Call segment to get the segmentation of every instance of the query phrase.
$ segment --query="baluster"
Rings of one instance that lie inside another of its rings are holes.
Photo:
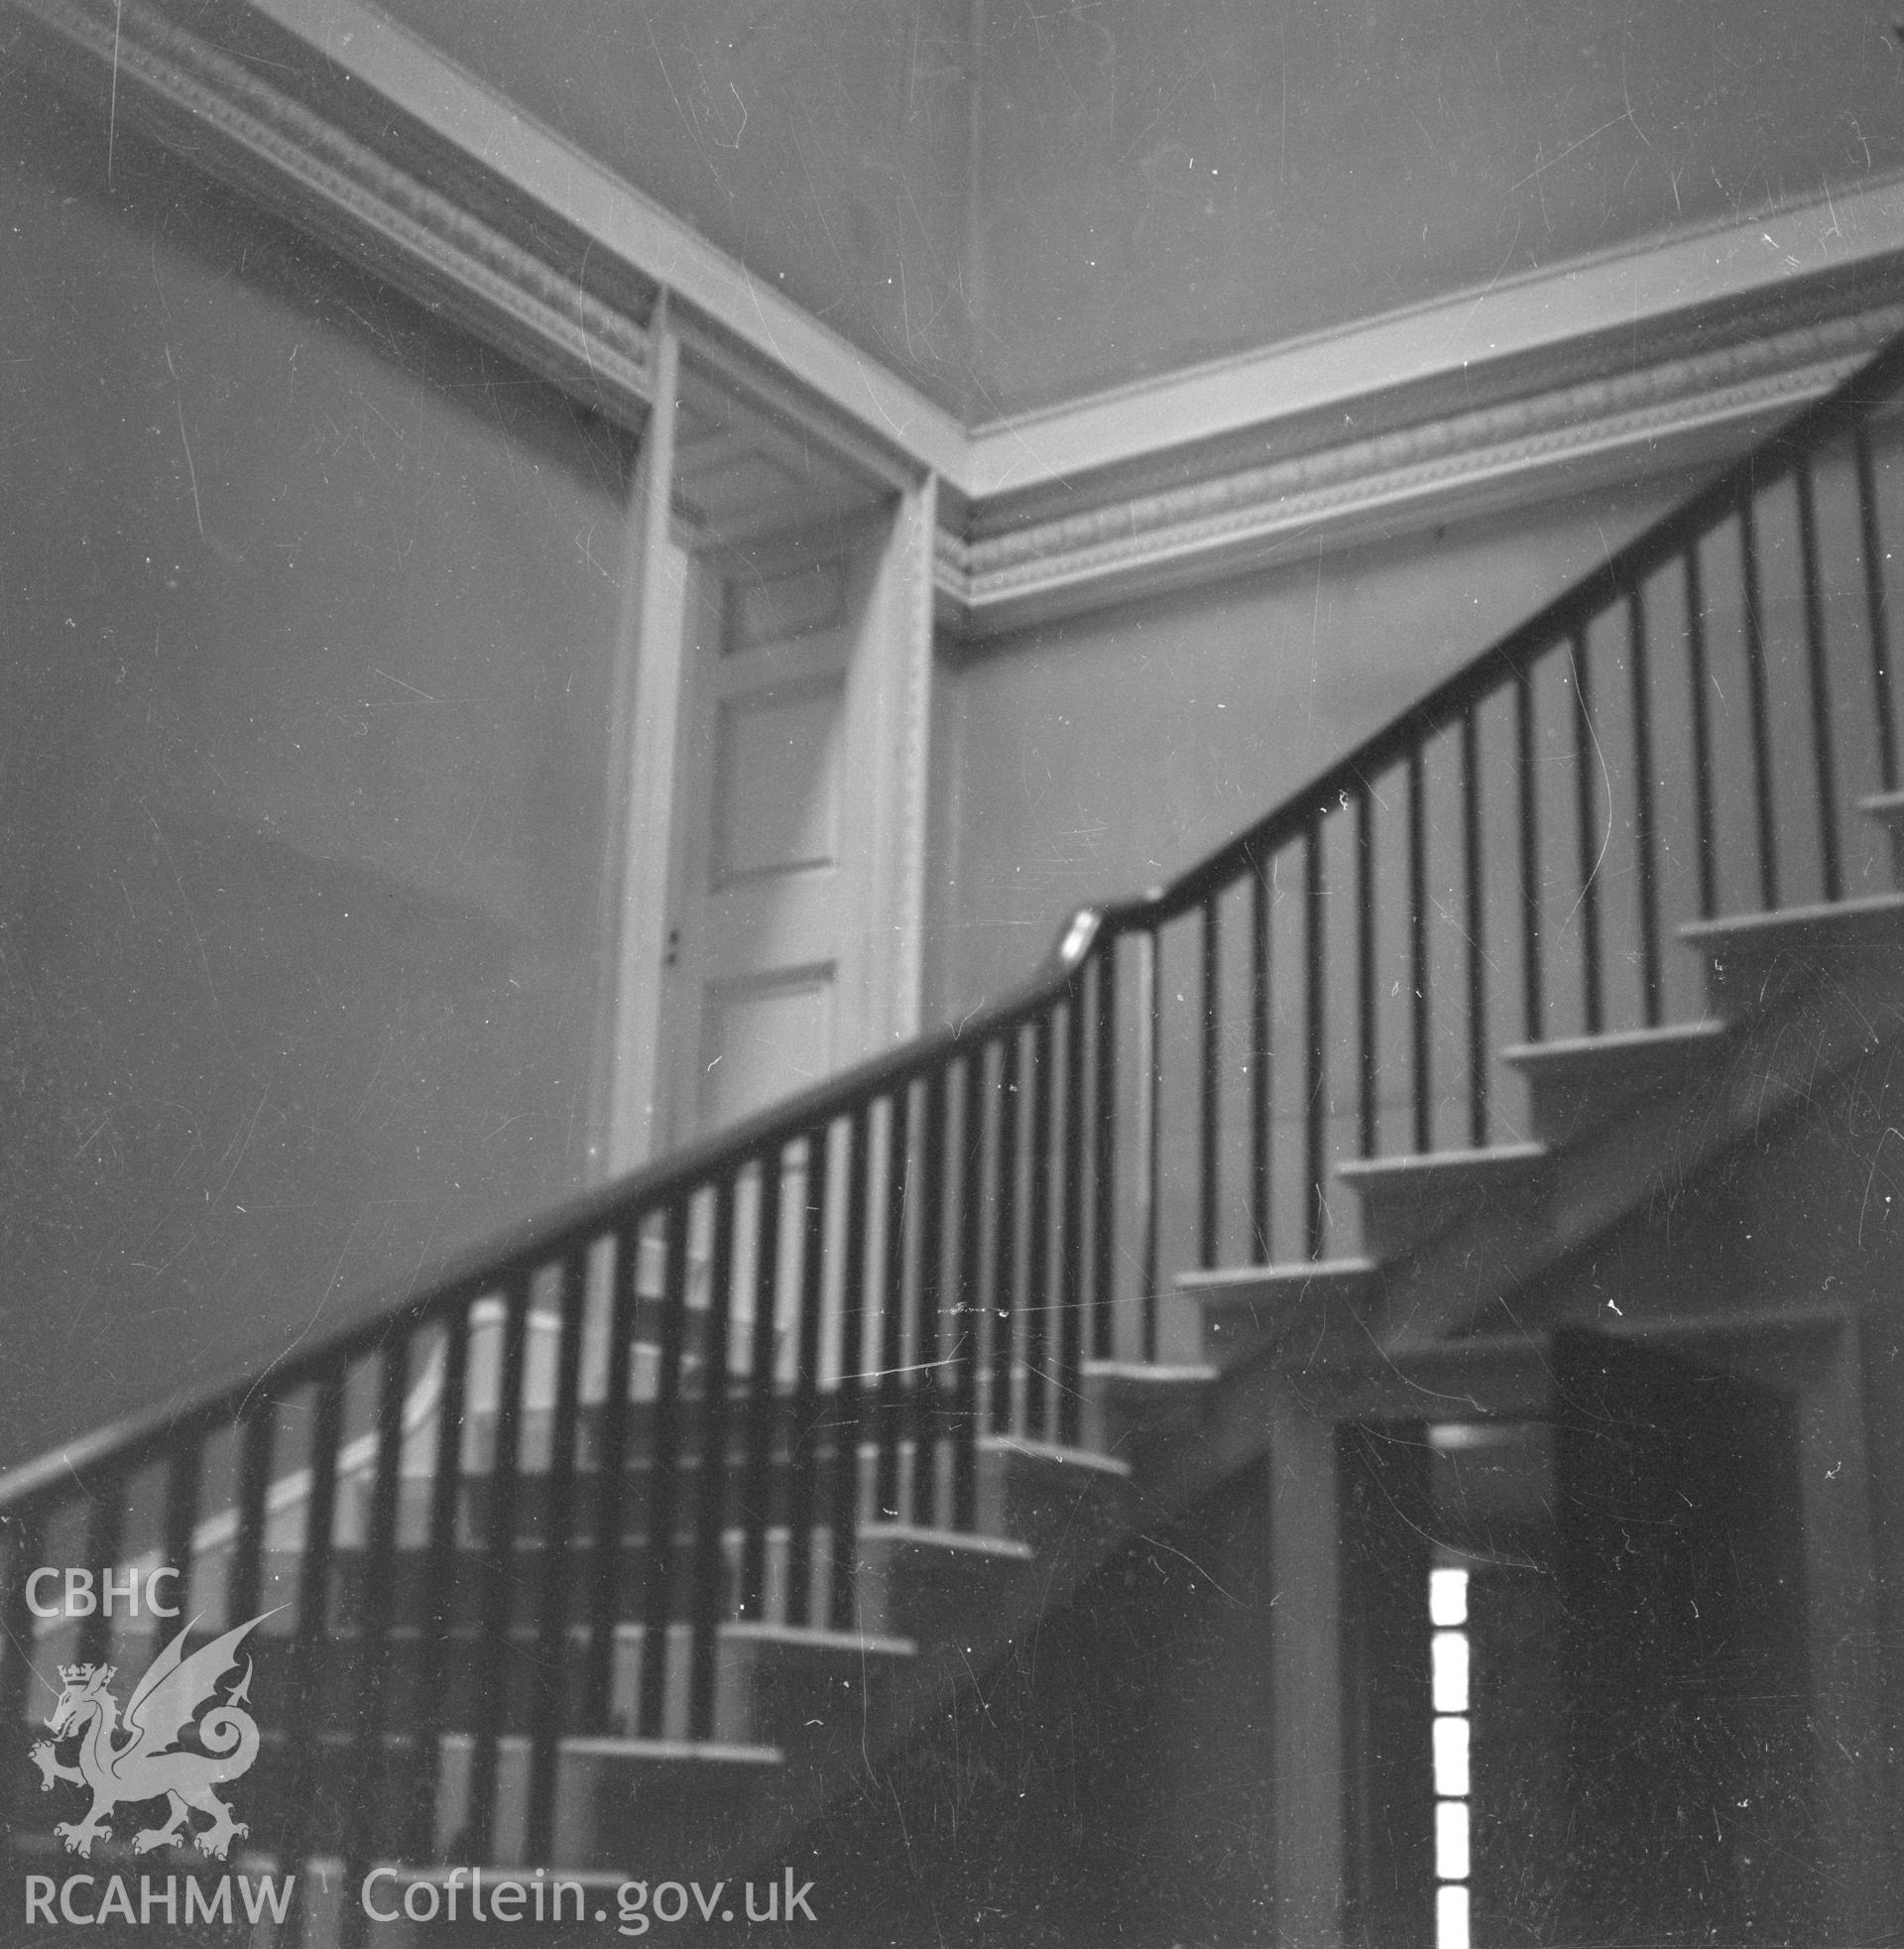
[[[1481,783],[1478,726],[1472,708],[1461,720],[1462,820],[1467,927],[1467,990],[1469,1089],[1469,1140],[1475,1149],[1487,1145],[1488,1135],[1488,1085],[1490,1053],[1487,1026],[1485,879],[1482,864]]]
[[[552,1858],[559,1748],[567,1718],[569,1590],[575,1544],[575,1449],[579,1416],[579,1377],[586,1302],[586,1265],[579,1248],[571,1248],[560,1263],[559,1349],[542,1527],[536,1643],[537,1668],[532,1679],[531,1745],[527,1828],[527,1859],[546,1863]]]
[[[1818,798],[1822,874],[1825,900],[1834,903],[1844,896],[1839,824],[1839,808],[1825,626],[1822,602],[1814,481],[1809,461],[1801,461],[1794,476],[1798,507],[1815,781]]]
[[[470,1327],[467,1302],[445,1314],[425,1556],[417,1599],[419,1632],[414,1759],[416,1770],[407,1826],[406,1854],[417,1862],[436,1858],[436,1806],[441,1767],[441,1742],[449,1658],[458,1608],[458,1552],[464,1423]]]
[[[913,1472],[911,1498],[912,1522],[923,1526],[938,1526],[938,1449],[943,1420],[938,1369],[944,1209],[946,1194],[944,1129],[946,1102],[943,1067],[935,1066],[925,1078],[921,1108],[919,1241],[914,1310],[912,1410]]]
[[[1220,995],[1219,898],[1213,894],[1204,901],[1201,912],[1201,1018],[1198,1226],[1198,1263],[1205,1271],[1215,1266],[1219,1249]]]
[[[992,1309],[992,1378],[991,1426],[994,1433],[1010,1433],[1013,1427],[1012,1387],[1016,1275],[1017,1146],[1019,1111],[1019,1030],[1013,1026],[1000,1039],[996,1157],[996,1208]]]
[[[193,1426],[173,1437],[168,1460],[161,1562],[177,1570],[177,1580],[170,1588],[171,1601],[181,1617],[193,1617],[192,1600],[196,1576],[194,1543],[202,1482],[203,1435]]]
[[[86,1486],[90,1499],[84,1545],[84,1560],[98,1577],[106,1567],[118,1565],[127,1496],[127,1482],[120,1466],[108,1463]],[[101,1599],[84,1619],[78,1635],[76,1660],[83,1664],[101,1665],[110,1659],[112,1628]]]
[[[1259,858],[1251,863],[1251,1033],[1250,1055],[1251,1221],[1253,1264],[1267,1264],[1271,1255],[1273,1230],[1271,1194],[1272,1134],[1271,1117],[1271,974],[1269,920],[1269,879],[1272,867]]]
[[[665,1738],[675,1560],[675,1514],[679,1482],[681,1374],[684,1365],[691,1192],[677,1192],[665,1207],[662,1234],[664,1262],[655,1396],[653,1407],[641,1664],[636,1734],[644,1738]]]
[[[1427,932],[1426,816],[1425,758],[1419,741],[1410,748],[1407,767],[1408,803],[1409,944],[1413,1114],[1412,1145],[1417,1156],[1431,1150],[1433,1141],[1430,1006],[1430,969]]]
[[[1749,486],[1740,488],[1736,502],[1740,539],[1746,654],[1761,902],[1767,912],[1779,905],[1779,880],[1774,795],[1765,665],[1764,625],[1757,559],[1754,510]]]
[[[1716,916],[1718,902],[1712,755],[1710,738],[1705,614],[1698,543],[1689,546],[1684,556],[1685,594],[1686,601],[1699,897],[1701,917],[1710,919]]]
[[[758,1160],[753,1315],[749,1356],[746,1464],[742,1502],[743,1535],[736,1610],[741,1618],[761,1620],[767,1610],[767,1541],[774,1511],[772,1456],[779,1430],[775,1336],[780,1240],[782,1182],[787,1167],[783,1147],[774,1146]]]
[[[17,1865],[21,1859],[19,1840],[31,1768],[19,1756],[26,1736],[33,1672],[35,1619],[28,1600],[28,1580],[46,1559],[47,1525],[44,1510],[29,1504],[0,1518],[10,1533],[4,1606],[0,1608],[0,1741],[14,1763],[0,1768],[0,1821],[12,1845],[9,1851]]]
[[[1142,1251],[1142,1357],[1147,1363],[1157,1360],[1160,1206],[1161,1014],[1161,937],[1157,926],[1145,929],[1139,965],[1141,996],[1140,1025],[1142,1085],[1139,1109],[1141,1148],[1139,1192]]]
[[[812,1544],[819,1495],[817,1446],[819,1433],[818,1372],[824,1293],[824,1255],[830,1125],[821,1122],[806,1133],[805,1200],[801,1226],[801,1266],[787,1486],[788,1537],[786,1620],[796,1628],[814,1622],[812,1579]]]
[[[835,1444],[830,1605],[829,1622],[833,1629],[850,1630],[855,1622],[855,1583],[861,1489],[862,1388],[865,1354],[867,1235],[870,1217],[871,1108],[862,1104],[850,1117],[846,1128],[847,1183],[841,1300],[840,1372],[834,1412]]]
[[[230,1629],[259,1613],[262,1603],[268,1492],[274,1451],[278,1402],[267,1395],[248,1408],[240,1441],[235,1531],[231,1575],[227,1586],[225,1628]]]
[[[725,1609],[727,1574],[725,1535],[728,1459],[729,1344],[734,1282],[735,1173],[731,1168],[717,1175],[713,1187],[711,1262],[698,1464],[698,1502],[691,1576],[688,1738],[703,1740],[714,1737],[718,1626]]]
[[[1860,539],[1864,575],[1880,779],[1884,792],[1896,791],[1898,771],[1889,670],[1885,560],[1879,529],[1874,474],[1867,427],[1861,421],[1853,429],[1859,503]]]
[[[1047,1343],[1051,1231],[1051,1087],[1053,1063],[1051,1006],[1047,1004],[1033,1020],[1030,1076],[1030,1120],[1025,1302],[1023,1307],[1024,1432],[1031,1439],[1047,1439],[1050,1382],[1047,1366]]]
[[[1370,1158],[1377,1150],[1377,1082],[1378,1060],[1375,980],[1374,864],[1372,817],[1373,797],[1367,780],[1359,780],[1355,791],[1357,877],[1357,1000],[1359,1060],[1358,1131],[1360,1156]]]
[[[1118,1029],[1116,982],[1118,937],[1108,932],[1102,936],[1095,964],[1095,1041],[1096,1071],[1093,1089],[1093,1191],[1094,1199],[1092,1355],[1099,1360],[1110,1360],[1115,1353],[1116,1265],[1115,1260],[1115,1215],[1117,1184],[1117,1116],[1116,1043]]]
[[[1644,1022],[1648,1028],[1658,1026],[1663,1016],[1663,976],[1658,909],[1655,788],[1647,638],[1643,592],[1636,587],[1627,597],[1627,615],[1635,773],[1635,844],[1637,856],[1637,889]]]
[[[1522,957],[1523,1018],[1525,1038],[1532,1043],[1543,1039],[1544,1002],[1540,931],[1541,890],[1536,766],[1531,675],[1524,662],[1514,671],[1514,690],[1518,784]]]
[[[401,1469],[411,1342],[408,1332],[394,1331],[384,1345],[375,1422],[376,1470],[358,1577],[359,1593],[355,1608],[360,1651],[355,1720],[351,1743],[354,1791],[347,1797],[344,1886],[358,1888],[390,1819],[389,1757],[384,1748],[390,1691],[391,1630],[398,1580],[397,1537],[402,1477]],[[365,1940],[368,1919],[357,1901],[343,1904],[344,1943],[357,1944]]]
[[[512,1614],[519,1575],[516,1529],[524,1384],[526,1375],[531,1274],[526,1268],[511,1277],[504,1290],[499,1386],[488,1487],[489,1519],[484,1535],[470,1783],[465,1845],[472,1862],[496,1860],[496,1816],[502,1740],[508,1716]]]
[[[338,1452],[341,1447],[346,1370],[340,1365],[332,1365],[317,1382],[309,1457],[305,1531],[298,1578],[298,1621],[291,1661],[295,1675],[285,1722],[286,1787],[290,1796],[281,1850],[287,1867],[298,1875],[298,1903],[302,1904],[303,1868],[316,1844],[318,1808],[342,1803],[344,1782],[324,1778],[322,1730],[329,1675],[326,1653],[331,1632],[329,1599],[332,1576]],[[324,1837],[325,1853],[335,1843]]]
[[[1322,853],[1322,813],[1312,815],[1305,838],[1305,970],[1307,1034],[1306,1104],[1306,1254],[1311,1261],[1322,1258],[1326,1233],[1327,1207],[1324,1173],[1327,1075],[1326,1066],[1326,1017],[1323,985],[1326,965],[1324,930],[1326,915]]]
[[[1056,1440],[1075,1446],[1079,1437],[1079,1405],[1082,1384],[1082,1296],[1084,1114],[1084,970],[1073,973],[1065,1004],[1064,1097],[1061,1115],[1062,1198],[1059,1220],[1059,1287],[1057,1316]]]
[[[1569,643],[1574,701],[1576,811],[1582,930],[1582,974],[1585,1028],[1589,1035],[1600,1035],[1604,1028],[1604,1005],[1599,877],[1601,834],[1595,780],[1599,759],[1594,723],[1588,646],[1584,633],[1577,630]]]
[[[969,1048],[962,1062],[960,1216],[959,1220],[952,1468],[952,1523],[955,1529],[970,1530],[976,1523],[976,1445],[980,1360],[981,1271],[985,1143],[984,1120],[984,1047]]]
[[[583,1723],[595,1733],[609,1732],[616,1638],[622,1615],[624,1528],[632,1353],[637,1314],[640,1245],[645,1214],[629,1214],[618,1222],[614,1234],[606,1366],[599,1440],[597,1444],[587,1654],[583,1690]]]
[[[875,1493],[879,1516],[896,1520],[901,1514],[899,1442],[902,1412],[901,1395],[903,1362],[904,1279],[906,1259],[905,1218],[910,1108],[910,1085],[898,1084],[888,1100],[888,1152],[877,1421],[878,1454]]]

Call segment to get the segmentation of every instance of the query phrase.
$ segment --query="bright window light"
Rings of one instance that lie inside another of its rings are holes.
[[[1436,1936],[1437,1949],[1470,1949],[1469,1906],[1469,1889],[1464,1884],[1440,1887],[1437,1892]]]
[[[1436,1865],[1438,1878],[1443,1881],[1464,1881],[1470,1873],[1470,1844],[1469,1807],[1463,1799],[1438,1801],[1436,1812]]]
[[[1469,1572],[1460,1569],[1438,1568],[1430,1572],[1429,1604],[1432,1625],[1441,1628],[1461,1627],[1468,1622],[1468,1592]]]
[[[1465,1714],[1469,1708],[1469,1640],[1464,1632],[1445,1630],[1434,1634],[1431,1649],[1434,1711],[1446,1714]]]
[[[1464,1798],[1470,1793],[1470,1721],[1461,1717],[1440,1717],[1435,1720],[1433,1727],[1434,1781],[1437,1794],[1453,1798]]]

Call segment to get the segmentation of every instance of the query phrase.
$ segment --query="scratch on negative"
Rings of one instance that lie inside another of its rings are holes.
[[[201,541],[205,537],[199,491],[182,409],[182,394],[169,344],[165,348],[166,361],[175,386],[175,404],[178,421],[182,448],[186,462],[197,530]]]

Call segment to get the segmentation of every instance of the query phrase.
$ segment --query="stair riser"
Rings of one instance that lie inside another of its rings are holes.
[[[1095,1450],[1129,1463],[1134,1481],[1148,1485],[1167,1478],[1200,1448],[1216,1375],[1213,1368],[1147,1369],[1117,1367],[1087,1368],[1085,1376],[1084,1437]]]
[[[882,1747],[898,1730],[898,1689],[907,1682],[917,1653],[880,1643],[861,1645],[747,1637],[737,1633],[720,1642],[716,1739],[723,1742],[776,1746],[803,1764],[813,1764],[838,1748],[858,1758],[867,1746]]]
[[[1091,1456],[1027,1449],[1012,1444],[988,1444],[980,1453],[977,1477],[977,1534],[1019,1540],[1046,1554],[1086,1538],[1094,1548],[1099,1538],[1130,1526],[1131,1492],[1127,1465],[1120,1461],[1107,1466]]]
[[[872,1634],[915,1639],[922,1644],[968,1644],[991,1637],[994,1620],[1008,1612],[1015,1614],[1036,1584],[1036,1567],[1027,1554],[1007,1555],[987,1550],[943,1547],[928,1542],[869,1540],[863,1547],[856,1583],[856,1629]]]
[[[1529,1079],[1530,1124],[1538,1141],[1557,1148],[1575,1144],[1625,1117],[1695,1087],[1724,1054],[1724,1037],[1702,1034],[1683,1041],[1638,1050],[1609,1052],[1598,1062],[1587,1056],[1560,1063],[1543,1063],[1537,1050],[1514,1062]]]
[[[1892,901],[1851,901],[1830,908],[1793,910],[1742,920],[1694,923],[1681,931],[1705,961],[1707,990],[1714,1015],[1731,1022],[1772,1010],[1809,988],[1861,979],[1895,984],[1904,973],[1904,915]]]
[[[1365,1254],[1379,1263],[1399,1259],[1480,1213],[1531,1209],[1541,1196],[1548,1174],[1545,1157],[1503,1151],[1472,1158],[1431,1157],[1344,1168],[1340,1173],[1358,1198]]]

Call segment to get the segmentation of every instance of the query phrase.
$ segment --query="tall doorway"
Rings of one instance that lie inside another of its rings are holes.
[[[1553,1408],[1539,1419],[1352,1423],[1339,1429],[1347,1836],[1345,1875],[1350,1941],[1454,1949],[1572,1944],[1808,1943],[1817,1932],[1819,1854],[1809,1753],[1812,1714],[1795,1415],[1790,1396],[1653,1345],[1565,1331],[1552,1343]]]

